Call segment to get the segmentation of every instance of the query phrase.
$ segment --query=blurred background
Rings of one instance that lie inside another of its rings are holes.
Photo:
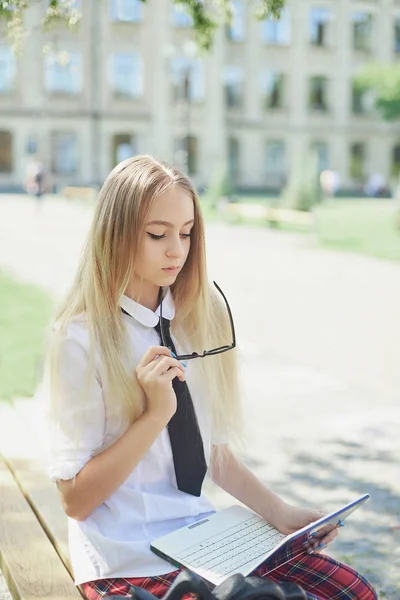
[[[333,509],[368,491],[372,501],[351,517],[331,553],[359,569],[376,585],[381,599],[400,600],[400,488],[399,465],[400,388],[399,353],[400,325],[400,4],[394,0],[146,0],[0,0],[0,403],[33,397],[41,375],[46,329],[58,301],[68,288],[89,226],[98,191],[109,172],[120,160],[146,152],[171,163],[188,173],[198,188],[206,222],[209,271],[228,295],[236,325],[243,367],[242,380],[248,442],[243,457],[259,476],[291,502]],[[209,484],[209,491],[218,507],[232,501]]]

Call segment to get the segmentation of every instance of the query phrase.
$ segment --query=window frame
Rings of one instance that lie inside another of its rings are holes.
[[[144,94],[144,82],[145,77],[144,72],[144,63],[142,55],[137,51],[132,51],[128,52],[112,52],[109,57],[109,87],[111,94],[114,99],[125,100],[137,100],[143,98]],[[122,73],[122,82],[130,85],[132,89],[128,90],[128,85],[119,85],[121,81],[121,66],[123,71],[129,63],[133,66],[128,75]],[[117,64],[117,60],[122,58],[127,61],[125,65],[120,64],[119,69],[116,69]]]

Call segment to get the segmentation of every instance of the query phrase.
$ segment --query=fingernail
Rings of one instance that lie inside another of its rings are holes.
[[[314,548],[315,551],[321,549],[327,545],[324,543],[321,544]]]
[[[345,525],[342,520],[339,520],[338,523],[338,527],[344,527]]]
[[[170,348],[171,354],[174,358],[177,358],[177,356]],[[183,362],[180,363],[186,368],[187,366],[187,364]]]
[[[313,532],[312,535],[311,533],[309,537],[312,538],[315,536],[316,536],[317,532]]]

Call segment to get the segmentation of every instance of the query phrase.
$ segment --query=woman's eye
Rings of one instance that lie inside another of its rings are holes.
[[[187,239],[185,238],[189,238],[191,237],[191,233],[181,233],[181,237]]]
[[[159,240],[165,238],[165,234],[158,235],[147,232],[147,233],[151,239],[155,240]]]

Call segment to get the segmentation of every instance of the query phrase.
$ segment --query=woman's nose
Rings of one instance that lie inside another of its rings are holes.
[[[167,249],[167,256],[174,257],[179,257],[183,256],[184,252],[182,241],[179,237],[172,239],[170,244]]]

